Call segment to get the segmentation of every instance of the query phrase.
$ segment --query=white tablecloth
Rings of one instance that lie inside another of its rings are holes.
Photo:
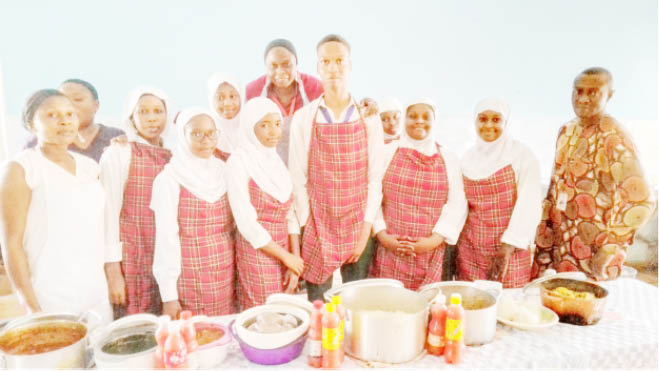
[[[603,318],[594,326],[577,326],[559,323],[553,327],[540,331],[522,331],[498,323],[496,337],[491,343],[481,346],[467,348],[462,363],[458,365],[447,365],[443,358],[426,355],[413,362],[389,367],[395,368],[472,369],[627,369],[657,369],[659,365],[659,290],[655,287],[635,279],[621,278],[615,281],[602,284],[610,291]],[[234,339],[226,360],[216,367],[230,369],[280,368],[302,369],[309,367],[306,362],[307,348],[300,357],[287,364],[276,366],[263,366],[252,363],[245,359]],[[347,369],[365,367],[368,366],[347,356],[342,368]],[[216,317],[217,322],[228,324],[234,316]]]

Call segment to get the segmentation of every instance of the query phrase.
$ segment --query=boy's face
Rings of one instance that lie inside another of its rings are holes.
[[[347,85],[351,68],[350,53],[347,47],[341,43],[332,41],[322,44],[317,51],[317,70],[325,89],[335,88]]]
[[[280,88],[287,88],[292,84],[296,76],[296,58],[292,53],[285,48],[281,47],[275,47],[270,50],[267,55],[265,61],[268,77],[274,85]]]
[[[572,94],[572,103],[575,114],[580,118],[589,118],[601,115],[605,112],[606,105],[612,94],[611,87],[605,75],[601,74],[593,75],[580,75],[575,81]]]

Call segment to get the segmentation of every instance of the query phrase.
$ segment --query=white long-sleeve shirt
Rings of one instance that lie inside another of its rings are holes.
[[[432,231],[443,237],[447,243],[452,245],[456,244],[467,217],[467,201],[464,193],[462,175],[459,162],[458,157],[444,147],[440,147],[439,152],[444,161],[448,183],[448,196],[441,213]],[[383,174],[386,172],[398,148],[398,143],[394,142],[386,145],[383,154]],[[373,228],[374,234],[386,229],[386,222],[380,205]]]
[[[122,244],[120,240],[120,215],[123,205],[123,195],[125,186],[129,176],[132,153],[131,145],[124,145],[114,144],[106,148],[100,160],[101,172],[100,179],[106,192],[105,225],[105,243],[108,250],[108,262],[118,262],[122,260]],[[151,145],[141,137],[137,137],[137,142],[142,144]]]
[[[240,162],[231,157],[227,162],[228,172],[231,176],[227,178],[227,182],[228,196],[233,216],[237,227],[242,236],[255,248],[261,248],[268,244],[272,239],[271,235],[258,221],[258,216],[256,210],[253,205],[249,193],[249,185],[250,177]],[[300,227],[295,213],[294,202],[286,216],[289,234],[300,234]]]
[[[543,197],[540,176],[539,163],[536,156],[528,147],[516,141],[516,146],[518,146],[519,155],[515,157],[511,164],[515,174],[517,197],[513,211],[507,228],[504,232],[500,241],[513,246],[519,249],[528,249],[534,242],[537,227],[542,217],[542,203]]]
[[[352,99],[350,104],[338,117],[334,117],[334,113],[326,105],[322,96],[295,112],[292,119],[290,131],[290,142],[288,166],[292,176],[295,199],[295,209],[300,226],[305,226],[310,214],[310,201],[307,187],[308,175],[308,162],[312,129],[314,120],[319,123],[328,123],[319,110],[319,106],[326,107],[333,122],[355,121],[360,117],[358,104]],[[384,146],[383,132],[379,115],[374,115],[364,119],[367,131],[368,153],[368,190],[364,221],[370,223],[374,222],[382,197],[382,153]],[[345,117],[351,106],[355,106],[350,117]]]

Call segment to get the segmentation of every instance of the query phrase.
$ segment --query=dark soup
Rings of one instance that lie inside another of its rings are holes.
[[[137,353],[154,348],[157,344],[153,330],[148,332],[139,334],[135,334],[121,337],[106,344],[101,349],[102,351],[109,354],[118,355],[125,355]]]

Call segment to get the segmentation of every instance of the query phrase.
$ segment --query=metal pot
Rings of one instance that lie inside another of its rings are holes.
[[[432,288],[439,288],[446,297],[446,304],[449,304],[450,295],[454,293],[459,293],[462,297],[462,302],[465,309],[465,326],[464,341],[466,345],[478,345],[488,343],[493,340],[496,331],[497,319],[497,301],[502,289],[501,283],[492,281],[477,281],[473,282],[463,281],[446,281],[430,284],[423,287],[418,291],[423,292]]]
[[[400,281],[385,279],[367,279],[369,280],[354,281],[329,290],[325,295],[325,299],[330,300],[332,295],[341,295],[343,304],[346,310],[345,329],[345,353],[362,360],[390,363],[401,363],[409,361],[417,357],[423,350],[425,342],[428,321],[429,303],[440,290],[436,289],[428,290],[422,294],[411,290],[405,289]]]
[[[91,311],[82,317],[80,315],[71,313],[46,313],[40,312],[16,319],[7,324],[4,329],[0,332],[0,338],[10,331],[40,325],[59,323],[75,323],[83,326],[86,332],[84,337],[72,344],[68,346],[48,352],[30,355],[13,355],[2,352],[2,360],[6,369],[42,369],[83,368],[87,366],[86,355],[90,327],[88,325],[88,314],[96,315]]]

